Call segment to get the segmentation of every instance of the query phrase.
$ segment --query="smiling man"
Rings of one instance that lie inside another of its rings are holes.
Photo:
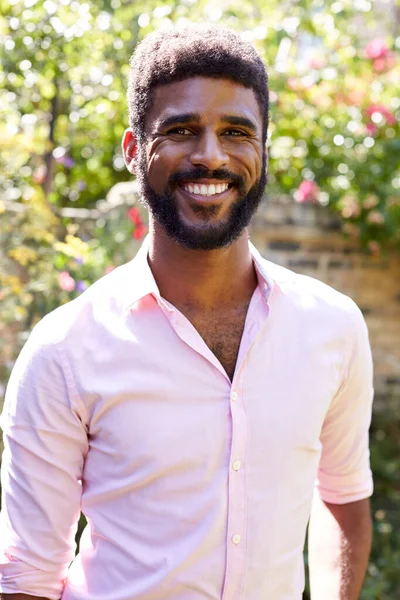
[[[288,271],[263,259],[249,241],[247,227],[263,196],[267,167],[268,87],[264,65],[252,46],[227,29],[196,27],[154,33],[143,41],[131,60],[129,90],[130,127],[123,136],[123,151],[128,169],[139,179],[142,199],[149,211],[150,232],[136,258],[93,285],[77,299],[48,315],[33,331],[16,364],[9,383],[2,420],[5,448],[2,469],[3,501],[1,528],[0,588],[4,599],[125,600],[301,600],[304,583],[303,546],[311,513],[309,548],[312,600],[357,600],[367,566],[371,540],[369,500],[372,490],[368,443],[372,396],[372,365],[366,325],[354,302],[320,282]],[[74,534],[81,509],[89,520],[74,561]]]

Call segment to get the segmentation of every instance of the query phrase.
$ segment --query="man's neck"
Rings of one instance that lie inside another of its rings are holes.
[[[211,311],[219,309],[227,309],[247,304],[251,297],[257,285],[257,278],[248,244],[248,234],[246,230],[230,247],[210,251],[190,250],[177,244],[156,224],[150,227],[149,263],[162,297],[177,307],[183,306],[190,307],[194,310]]]

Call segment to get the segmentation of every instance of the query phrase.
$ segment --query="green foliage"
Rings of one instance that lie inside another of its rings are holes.
[[[374,520],[374,535],[373,548],[364,591],[360,600],[392,600],[400,595],[400,461],[399,453],[400,425],[395,403],[388,402],[384,412],[377,412],[374,417],[371,430],[371,463],[374,476],[375,491],[372,501]]]
[[[62,206],[86,206],[103,197],[112,184],[127,178],[120,149],[121,136],[127,123],[126,84],[129,57],[140,39],[154,28],[176,22],[221,22],[241,31],[245,38],[254,42],[268,65],[271,93],[270,179],[269,194],[288,194],[300,201],[318,201],[341,214],[348,234],[356,237],[374,253],[385,247],[399,247],[400,205],[399,134],[400,106],[399,87],[400,69],[396,51],[400,46],[400,38],[392,36],[389,19],[386,38],[366,42],[377,17],[370,2],[305,0],[289,3],[287,13],[279,1],[242,2],[231,0],[220,7],[204,1],[178,0],[174,2],[132,2],[116,0],[98,2],[14,0],[10,3],[0,0],[0,28],[4,59],[0,72],[1,137],[7,140],[0,162],[4,175],[0,181],[5,198],[16,200],[29,196],[31,187],[42,186],[49,202]],[[305,194],[297,192],[303,181],[315,183],[315,190]]]
[[[13,362],[29,332],[38,320],[58,306],[75,298],[91,284],[117,265],[125,262],[133,257],[145,232],[138,209],[123,207],[112,210],[107,219],[101,218],[79,224],[62,220],[53,213],[51,205],[47,204],[40,189],[35,189],[29,200],[20,204],[20,210],[7,210],[0,204],[0,362]],[[0,381],[7,378],[8,372],[3,367],[0,373]],[[135,211],[135,226],[128,216],[131,210]]]

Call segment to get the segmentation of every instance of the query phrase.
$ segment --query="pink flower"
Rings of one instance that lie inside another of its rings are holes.
[[[325,66],[325,62],[323,58],[319,57],[316,58],[311,58],[309,61],[309,67],[313,69],[320,69]]]
[[[388,55],[389,51],[388,47],[382,39],[374,39],[368,43],[365,49],[365,55],[368,59],[372,59],[372,60],[385,58]]]
[[[377,59],[373,61],[373,66],[375,71],[381,72],[385,70],[386,68],[386,60],[384,59]]]
[[[137,207],[131,207],[128,211],[128,217],[133,224],[136,225],[140,224],[141,223],[141,219],[139,211]]]
[[[109,265],[105,268],[104,273],[107,274],[108,274],[112,272],[116,267],[112,265]]]
[[[74,290],[76,285],[75,281],[67,271],[62,271],[59,275],[58,279],[59,285],[62,290],[67,291],[69,292]]]
[[[132,237],[139,240],[143,238],[147,232],[147,227],[143,222],[137,225],[136,225],[132,234]]]
[[[38,184],[43,184],[45,180],[47,171],[47,167],[45,165],[41,165],[35,169],[32,176],[33,180]]]
[[[380,225],[384,223],[384,217],[381,212],[377,210],[373,210],[368,213],[367,217],[367,221],[372,224]]]
[[[365,112],[367,117],[371,118],[374,113],[380,114],[385,120],[387,124],[392,126],[396,124],[396,117],[388,108],[383,105],[377,104],[373,104],[368,107]],[[366,126],[368,131],[373,135],[377,132],[377,127],[373,123],[369,122]]]
[[[298,189],[295,193],[295,198],[297,202],[304,203],[308,202],[313,203],[317,202],[319,193],[319,189],[316,183],[313,181],[304,180],[300,185]]]
[[[132,234],[133,239],[142,239],[147,231],[147,227],[141,218],[139,211],[136,207],[131,207],[128,211],[128,216],[134,226]]]
[[[376,207],[378,205],[379,201],[378,197],[372,194],[370,194],[364,199],[363,204],[364,208],[368,210],[369,210]]]
[[[341,199],[342,216],[347,219],[350,218],[357,218],[360,214],[360,207],[359,202],[357,197],[351,194],[349,194],[345,196]]]
[[[393,113],[383,105],[378,104],[374,104],[369,106],[366,110],[366,112],[367,116],[371,117],[373,113],[379,113],[387,120],[389,124],[393,125],[396,123],[396,119]]]
[[[289,89],[294,90],[299,90],[301,87],[300,81],[295,77],[294,76],[290,76],[287,80],[287,85]]]
[[[373,136],[377,134],[378,130],[376,126],[372,123],[368,123],[366,126],[366,128],[369,134]]]
[[[362,90],[354,90],[350,92],[349,91],[347,98],[348,103],[352,105],[359,105],[363,101],[365,96],[365,92]]]

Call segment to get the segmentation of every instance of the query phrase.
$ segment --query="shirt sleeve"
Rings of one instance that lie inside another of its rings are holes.
[[[0,593],[23,593],[57,600],[61,597],[68,567],[75,554],[75,536],[80,513],[81,481],[84,460],[87,450],[87,435],[82,416],[83,408],[73,389],[73,381],[66,362],[58,343],[53,342],[45,318],[34,330],[16,362],[7,389],[1,424],[3,430],[4,448],[1,473],[2,497],[2,508],[0,516]]]
[[[318,473],[317,490],[324,501],[335,504],[343,504],[360,500],[372,496],[373,484],[369,458],[369,429],[371,421],[373,393],[373,374],[372,359],[367,327],[361,312],[353,302],[353,308],[346,338],[347,346],[343,382],[331,405],[324,421],[321,435],[322,451]]]

